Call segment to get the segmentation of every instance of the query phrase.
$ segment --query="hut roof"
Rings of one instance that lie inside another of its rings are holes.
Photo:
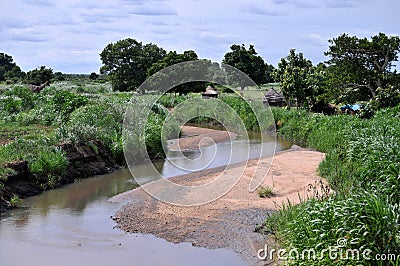
[[[206,89],[205,93],[202,94],[218,94],[218,92],[212,87],[210,86],[209,85]]]
[[[276,91],[276,90],[272,88],[265,94],[264,99],[269,101],[270,102],[278,102],[285,101],[285,100],[284,96]]]

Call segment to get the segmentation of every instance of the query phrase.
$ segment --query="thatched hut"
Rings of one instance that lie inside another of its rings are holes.
[[[218,97],[218,93],[213,87],[209,86],[208,86],[205,91],[206,92],[202,92],[201,94],[204,99],[211,98],[216,98]]]
[[[285,97],[281,94],[276,91],[275,89],[271,88],[265,95],[263,101],[266,102],[271,106],[279,106],[281,107],[286,105]]]

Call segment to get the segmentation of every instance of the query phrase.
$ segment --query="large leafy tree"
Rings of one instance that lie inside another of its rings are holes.
[[[231,51],[227,52],[224,56],[222,63],[232,66],[240,70],[249,76],[254,82],[258,84],[262,84],[267,82],[267,66],[261,56],[258,55],[253,45],[250,45],[248,50],[244,44],[240,45],[235,44],[230,47]],[[247,87],[246,81],[239,77],[232,77],[233,80],[237,79],[242,91],[246,85]]]
[[[316,67],[313,67],[312,62],[304,57],[303,53],[296,53],[296,49],[291,49],[288,56],[284,58],[278,63],[278,67],[274,73],[276,81],[280,82],[282,93],[289,102],[292,103],[296,100],[299,105],[308,108],[312,107],[312,105],[316,103],[318,95],[322,94],[325,86],[324,76],[321,71],[316,71]]]
[[[0,81],[8,80],[12,80],[15,81],[18,79],[22,78],[24,74],[21,70],[20,67],[16,65],[16,64],[13,60],[12,56],[8,55],[4,53],[0,53]]]
[[[393,62],[397,61],[400,48],[400,38],[397,36],[387,36],[383,33],[379,33],[370,39],[364,38],[358,38],[347,34],[343,34],[329,41],[331,45],[325,55],[330,56],[330,60],[326,63],[330,64],[329,70],[331,74],[330,82],[333,88],[332,95],[339,101],[347,101],[354,102],[360,100],[379,100],[381,96],[393,93],[395,94],[398,89],[398,76],[393,68]]]
[[[180,63],[199,60],[197,55],[193,50],[189,50],[182,53],[178,53],[174,51],[169,52],[165,57],[152,65],[149,69],[146,75],[150,76],[167,67]],[[200,92],[205,90],[205,82],[193,81],[182,84],[170,89],[169,92],[179,93],[180,95],[189,93],[190,92]],[[193,75],[197,71],[201,71],[208,68],[206,63],[211,64],[211,62],[202,60],[206,64],[189,64],[184,67],[187,68],[192,68],[191,71]],[[180,70],[179,66],[178,68],[171,68],[169,69],[171,76],[179,77],[179,73],[174,73]],[[160,88],[152,88],[154,89],[163,90],[167,89],[169,84],[161,84],[166,87]],[[160,84],[157,85],[160,86]]]
[[[108,74],[112,82],[113,88],[117,90],[124,91],[136,90],[141,83],[145,81],[147,72],[152,65],[163,58],[167,54],[165,50],[152,43],[144,44],[143,43],[131,38],[120,40],[115,43],[111,43],[106,46],[100,55],[103,65],[100,70],[100,74]]]

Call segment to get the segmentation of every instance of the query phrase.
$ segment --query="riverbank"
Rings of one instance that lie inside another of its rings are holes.
[[[87,178],[93,176],[112,172],[118,168],[117,164],[113,161],[112,157],[102,143],[98,141],[93,141],[91,145],[85,144],[76,145],[71,143],[64,143],[57,146],[64,153],[68,163],[66,170],[54,177],[57,181],[57,186],[59,186],[70,183],[83,178]],[[17,196],[21,199],[39,194],[40,192],[56,187],[44,187],[34,180],[27,161],[15,161],[4,166],[12,170],[12,172],[4,183],[4,187],[1,189],[0,206],[0,212],[3,212],[12,207],[9,202],[11,198]]]
[[[274,211],[288,201],[295,204],[300,202],[299,197],[303,199],[314,196],[312,192],[308,190],[309,184],[314,184],[321,179],[316,172],[317,167],[324,157],[324,153],[302,149],[293,149],[289,151],[280,153],[275,156],[268,175],[262,185],[273,187],[274,196],[270,198],[260,198],[257,192],[248,192],[249,183],[257,166],[257,160],[250,161],[237,185],[224,196],[208,204],[192,207],[183,207],[167,204],[150,197],[141,187],[114,197],[110,201],[119,202],[129,202],[115,214],[113,218],[121,230],[131,233],[153,234],[168,241],[176,243],[183,242],[189,242],[196,246],[204,247],[213,249],[218,248],[227,248],[236,252],[251,264],[261,263],[256,257],[258,249],[263,248],[266,243],[273,244],[261,234],[254,232],[255,225],[264,223],[266,213]],[[220,167],[182,176],[171,178],[171,181],[179,184],[192,185],[212,180],[223,172],[225,167]],[[270,168],[271,158],[262,158],[258,167]],[[234,167],[224,171],[227,175],[235,173],[240,167]]]
[[[65,155],[67,162],[66,170],[54,177],[57,181],[57,186],[51,187],[43,187],[37,182],[35,182],[28,165],[28,161],[15,161],[8,164],[4,167],[11,169],[12,173],[8,176],[1,191],[0,200],[0,212],[4,212],[12,207],[9,202],[11,198],[17,196],[21,199],[38,194],[45,190],[58,187],[65,184],[71,183],[77,180],[111,172],[119,168],[105,146],[99,141],[92,141],[91,144],[80,144],[64,143],[57,146]],[[191,150],[206,146],[215,143],[227,141],[235,139],[237,134],[225,131],[189,126],[182,127],[181,138],[169,141],[169,149],[174,150]]]

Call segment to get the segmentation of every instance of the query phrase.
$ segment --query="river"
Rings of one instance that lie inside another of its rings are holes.
[[[111,217],[121,206],[116,203],[110,203],[109,198],[126,191],[138,187],[127,169],[121,169],[110,174],[84,179],[72,184],[48,191],[36,196],[25,199],[21,208],[3,213],[0,222],[0,265],[9,266],[32,265],[49,266],[94,265],[98,266],[119,265],[246,265],[245,261],[232,251],[225,249],[211,250],[193,246],[189,243],[173,244],[152,235],[128,234],[114,228],[115,224]],[[226,155],[231,149],[231,145],[226,143],[219,143],[214,146],[204,147],[199,151],[190,152],[185,154],[189,159],[198,158],[198,160],[190,160],[192,169],[211,168],[227,164],[228,160]],[[156,162],[157,169],[166,177],[175,176],[186,173],[178,164],[189,162],[184,158],[170,154],[170,160]],[[254,136],[250,143],[250,158],[258,157],[260,148],[263,147],[263,156],[271,155],[275,145],[273,137],[263,144]],[[237,148],[246,147],[246,152],[241,153],[236,151],[230,162],[238,162],[247,159],[247,147],[243,140],[237,139],[233,143]],[[149,165],[141,165],[136,168],[135,175],[148,180],[153,178],[146,174]],[[276,151],[284,150],[290,148],[291,143],[279,139],[276,143]]]

